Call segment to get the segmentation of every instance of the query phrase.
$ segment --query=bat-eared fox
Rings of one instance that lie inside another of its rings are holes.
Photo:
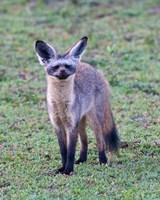
[[[74,169],[74,163],[78,164],[86,161],[87,159],[88,141],[85,127],[87,122],[95,134],[100,164],[107,164],[107,158],[105,152],[106,150],[111,151],[117,151],[119,144],[119,137],[115,125],[109,101],[109,85],[102,73],[97,70],[90,65],[84,62],[81,62],[81,57],[84,52],[87,45],[88,37],[83,37],[71,48],[60,56],[55,49],[44,41],[36,40],[35,48],[40,64],[44,66],[47,82],[47,91],[46,95],[48,111],[51,123],[53,126],[57,135],[62,159],[62,167],[57,170],[57,173],[62,173],[70,176]],[[77,145],[78,135],[80,142],[80,154],[79,159],[75,161],[76,143]]]

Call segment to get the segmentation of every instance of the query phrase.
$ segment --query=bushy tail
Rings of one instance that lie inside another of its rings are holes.
[[[111,127],[110,131],[105,132],[104,137],[106,145],[108,151],[113,152],[119,151],[118,150],[120,142],[120,140],[117,129],[116,128],[113,117],[112,118],[112,123],[113,121],[112,125],[112,129]]]

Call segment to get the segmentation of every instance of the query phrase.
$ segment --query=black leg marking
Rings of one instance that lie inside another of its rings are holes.
[[[85,151],[81,152],[83,151],[80,152],[80,156],[79,159],[74,163],[77,164],[83,163],[87,161],[87,150]]]
[[[85,128],[86,128],[86,117],[84,116],[81,120],[78,127],[78,131],[80,138],[80,155],[79,159],[74,163],[77,164],[82,163],[86,161],[87,159],[88,142],[88,140]]]
[[[64,171],[67,159],[67,151],[65,133],[61,131],[58,131],[57,133],[59,145],[60,147],[60,151],[62,159],[62,167],[58,169],[56,173],[63,173],[63,171]]]
[[[67,160],[64,172],[63,173],[67,175],[70,175],[71,171],[72,173],[74,169],[74,163],[75,157],[76,147],[78,135],[77,129],[76,128],[73,132],[68,135],[69,139],[68,137],[67,152]]]

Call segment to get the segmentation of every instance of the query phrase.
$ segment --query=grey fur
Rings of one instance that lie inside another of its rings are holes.
[[[83,162],[87,160],[87,150],[88,144],[85,129],[86,120],[88,121],[96,136],[97,146],[99,154],[99,160],[100,164],[108,162],[105,153],[106,146],[110,152],[118,149],[119,140],[111,110],[109,100],[109,92],[110,88],[102,73],[98,71],[88,64],[80,61],[82,55],[87,45],[87,37],[84,37],[63,55],[58,55],[54,48],[46,43],[43,43],[43,49],[46,49],[46,53],[45,51],[41,53],[41,48],[38,48],[38,41],[36,44],[36,52],[41,64],[45,66],[47,82],[47,104],[49,116],[52,124],[56,131],[60,147],[62,158],[62,168],[60,168],[58,172],[69,174],[73,171],[73,165],[78,134],[80,138],[81,148],[80,158],[78,159],[77,163]],[[45,63],[41,61],[45,59]]]

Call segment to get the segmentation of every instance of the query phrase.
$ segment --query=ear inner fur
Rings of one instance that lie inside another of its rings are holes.
[[[42,62],[42,63],[49,62],[50,59],[55,59],[57,57],[57,53],[56,53],[55,49],[45,42],[40,40],[37,40],[35,44],[35,48],[37,55]]]
[[[86,37],[82,37],[84,38],[80,38],[82,39],[78,41],[73,47],[68,50],[67,51],[65,54],[66,55],[72,56],[76,58],[80,58],[84,52],[87,45],[87,42],[88,38]]]

